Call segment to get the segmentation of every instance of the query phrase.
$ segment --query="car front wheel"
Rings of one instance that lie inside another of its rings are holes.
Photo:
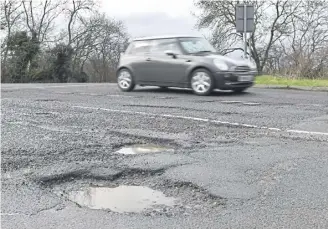
[[[191,75],[190,81],[191,87],[194,93],[198,95],[204,96],[209,95],[212,91],[214,86],[214,82],[213,78],[211,74],[208,70],[204,69],[198,69],[194,71],[193,71]]]
[[[123,91],[127,91],[125,92],[132,91],[134,89],[135,85],[134,80],[132,74],[129,70],[124,68],[119,71],[117,75],[117,79],[118,87]]]

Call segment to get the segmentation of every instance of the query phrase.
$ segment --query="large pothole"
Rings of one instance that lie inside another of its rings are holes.
[[[174,207],[176,200],[175,198],[165,196],[163,192],[151,189],[147,187],[141,186],[132,186],[123,185],[116,187],[112,188],[112,187],[91,186],[83,188],[79,190],[73,191],[66,193],[57,193],[82,206],[87,207],[93,209],[107,209],[119,213],[140,213],[147,210],[152,209],[159,209],[165,207]]]
[[[61,176],[53,176],[53,178],[40,178],[40,185],[56,194],[65,200],[75,203],[80,207],[104,210],[112,213],[129,214],[141,214],[149,216],[159,215],[172,216],[179,215],[206,214],[212,211],[216,211],[224,205],[225,201],[223,198],[212,195],[205,189],[189,182],[177,182],[166,179],[163,175],[165,169],[153,171],[145,170],[132,170],[127,169],[108,176],[102,176],[92,173],[85,172],[79,173],[62,174]]]

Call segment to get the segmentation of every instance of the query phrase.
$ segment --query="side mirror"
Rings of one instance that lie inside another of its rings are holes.
[[[167,55],[172,56],[174,58],[176,58],[177,55],[174,51],[170,50],[166,50],[164,53]]]

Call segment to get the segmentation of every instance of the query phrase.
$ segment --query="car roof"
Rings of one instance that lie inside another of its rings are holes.
[[[178,38],[201,38],[201,36],[189,35],[163,35],[161,36],[154,36],[142,37],[133,39],[133,41],[152,40],[157,39],[161,39]]]

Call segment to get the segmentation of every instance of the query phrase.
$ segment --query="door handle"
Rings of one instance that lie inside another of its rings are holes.
[[[186,62],[191,62],[191,60],[186,60]]]
[[[146,57],[146,61],[151,61],[151,58],[149,56],[147,59]]]

